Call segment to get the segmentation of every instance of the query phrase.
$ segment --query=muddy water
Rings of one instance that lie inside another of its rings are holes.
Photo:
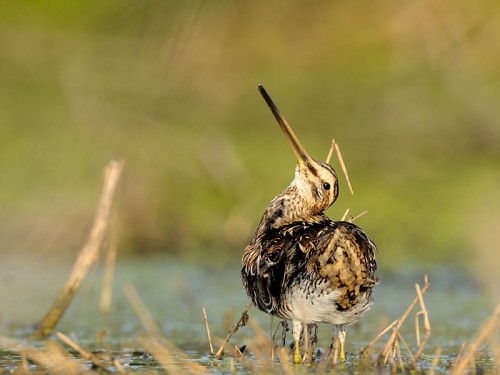
[[[201,307],[206,308],[213,337],[225,337],[228,324],[235,321],[247,302],[240,280],[238,263],[204,264],[157,257],[156,258],[119,260],[116,265],[111,312],[106,318],[99,312],[99,303],[102,286],[102,268],[98,267],[91,273],[58,327],[60,331],[74,335],[81,344],[93,349],[107,348],[121,353],[141,353],[139,338],[144,331],[123,292],[125,286],[130,285],[134,287],[168,339],[184,350],[195,360],[212,366]],[[360,324],[348,328],[347,349],[351,353],[351,361],[356,361],[356,353],[390,322],[400,316],[415,296],[415,283],[423,284],[423,274],[429,273],[431,288],[424,298],[432,327],[432,335],[426,348],[423,367],[429,367],[437,348],[442,350],[437,370],[444,371],[459,350],[463,342],[469,341],[480,325],[494,310],[494,302],[483,293],[480,285],[464,270],[458,267],[407,267],[403,269],[380,272],[381,283],[376,292],[376,305]],[[0,267],[1,334],[19,338],[24,338],[31,328],[31,324],[41,319],[64,283],[71,267],[48,260],[33,262],[17,257],[5,258]],[[414,318],[413,313],[402,331],[410,345],[415,345]],[[331,327],[320,327],[318,347],[324,351],[330,342]],[[244,327],[235,336],[231,343],[241,345],[255,334],[251,328]],[[252,308],[249,318],[258,320],[264,329],[268,329],[270,318]],[[487,363],[482,367],[492,372],[493,363]],[[151,363],[144,359],[143,366],[150,369]],[[291,334],[286,340],[291,341]]]

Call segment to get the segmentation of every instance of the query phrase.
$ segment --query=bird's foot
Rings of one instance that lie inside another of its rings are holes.
[[[345,353],[344,342],[342,341],[340,342],[339,355],[339,361],[343,363],[344,362],[346,361]]]
[[[294,343],[293,363],[294,364],[301,364],[302,362],[302,357],[300,353],[300,347],[299,342],[297,339]]]

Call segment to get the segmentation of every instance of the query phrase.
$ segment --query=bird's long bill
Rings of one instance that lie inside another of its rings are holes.
[[[277,120],[282,130],[286,136],[296,156],[299,166],[305,164],[310,158],[308,154],[293,131],[284,117],[280,112],[278,108],[273,101],[268,93],[263,86],[259,83],[258,88],[261,94],[270,108],[272,112]]]

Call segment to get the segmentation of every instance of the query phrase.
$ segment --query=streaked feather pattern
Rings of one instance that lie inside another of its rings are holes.
[[[246,290],[256,306],[272,315],[286,319],[295,319],[297,314],[290,308],[294,295],[304,295],[313,307],[316,299],[336,291],[337,296],[332,302],[330,309],[332,318],[310,323],[337,323],[336,311],[341,312],[351,310],[362,300],[372,302],[372,288],[379,282],[376,276],[375,245],[359,227],[352,223],[341,221],[334,222],[323,216],[320,222],[295,222],[276,229],[270,229],[250,243],[245,250],[242,262],[242,277]],[[301,290],[305,293],[296,293]]]

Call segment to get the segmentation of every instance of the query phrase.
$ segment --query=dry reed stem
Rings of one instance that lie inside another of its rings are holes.
[[[332,143],[336,152],[337,156],[338,159],[345,177],[348,184],[349,189],[352,196],[354,193],[353,188],[351,184],[347,169],[344,162],[339,146],[334,139],[332,139]]]
[[[349,189],[352,195],[354,194],[353,190],[345,164],[338,144],[336,143],[335,139],[332,139],[331,146],[328,153],[326,160],[326,163],[329,164],[334,149],[335,151],[338,159],[345,177],[348,184]]]
[[[419,316],[424,314],[423,313],[422,311],[418,311],[415,315],[415,328],[416,342],[417,346],[421,347],[420,346],[421,344],[420,337],[420,329]]]
[[[175,358],[172,354],[169,349],[163,346],[153,339],[150,338],[141,340],[141,342],[147,352],[151,353],[153,356],[167,373],[172,374],[183,374],[188,373],[182,367],[180,361],[173,360]]]
[[[336,337],[335,332],[334,330],[333,333],[329,348],[329,349],[324,358],[325,361],[327,361],[330,357],[333,351],[334,351]],[[334,365],[335,363],[335,358],[334,360]]]
[[[352,222],[358,219],[368,213],[368,210],[366,210],[357,215],[349,219],[349,222]]]
[[[40,339],[45,338],[52,334],[56,326],[71,303],[81,284],[88,274],[89,270],[98,258],[99,251],[107,229],[113,200],[116,188],[123,169],[123,161],[112,161],[104,168],[104,179],[103,186],[93,226],[86,243],[82,249],[76,261],[72,271],[62,290],[59,294],[48,313],[38,325],[33,337]]]
[[[164,367],[165,371],[172,373],[179,373],[183,368],[171,365],[175,357],[175,363],[181,363],[185,366],[189,373],[196,375],[209,372],[207,368],[199,364],[193,363],[188,356],[173,344],[166,339],[159,327],[137,292],[132,285],[127,285],[124,290],[127,298],[133,309],[147,333],[150,337],[142,341],[147,351],[153,354],[154,358]]]
[[[491,349],[493,353],[493,357],[495,360],[495,364],[497,369],[500,369],[500,335],[496,335],[490,334],[488,340],[489,346]]]
[[[237,345],[235,345],[234,349],[235,357],[242,358],[244,357],[243,353]]]
[[[100,359],[90,352],[80,346],[75,342],[61,332],[57,332],[56,335],[59,339],[69,346],[78,353],[83,358],[90,361],[97,367],[107,372],[111,372],[106,366],[101,363]]]
[[[414,366],[416,363],[416,361],[410,348],[408,344],[404,338],[400,333],[401,332],[397,332],[398,337],[398,341],[402,343],[410,358]]]
[[[405,372],[405,368],[402,357],[401,350],[399,342],[396,342],[395,349],[396,347],[396,351],[398,358],[398,363],[400,367],[401,372],[403,373]]]
[[[160,364],[162,364],[166,361],[172,362],[172,359],[176,359],[176,361],[186,367],[186,369],[189,374],[196,375],[205,374],[209,373],[208,368],[198,363],[193,362],[193,361],[186,353],[181,350],[175,345],[168,341],[169,340],[164,339],[160,342],[152,338],[148,341],[154,346],[149,346],[146,343],[146,349],[153,354],[154,358],[158,360],[158,355]],[[174,371],[175,374],[179,373],[179,367],[177,366]],[[152,348],[152,350],[148,350]]]
[[[333,362],[332,360],[333,365],[337,365],[339,360],[339,339],[337,338],[335,338],[335,342],[333,348]]]
[[[399,320],[397,319],[390,324],[383,330],[367,345],[361,350],[361,354],[363,355],[368,352],[371,347],[372,346],[384,335],[389,331],[397,324],[398,324]]]
[[[27,356],[25,352],[23,351],[20,353],[21,357],[21,373],[28,373],[29,371],[29,364]]]
[[[213,355],[214,355],[214,351],[211,338],[210,330],[207,316],[205,307],[202,308],[203,311],[204,321],[207,333],[210,350],[210,354]]]
[[[277,353],[278,351],[278,357],[280,361],[282,368],[284,374],[287,375],[295,373],[293,370],[294,370],[291,365],[289,359],[289,353],[287,349],[282,347],[277,349]]]
[[[83,365],[81,361],[74,361],[69,359],[67,353],[62,350],[61,347],[51,340],[47,340],[45,343],[45,348],[44,350],[28,347],[24,350],[24,355],[42,368],[47,370],[50,374],[78,374],[82,373],[82,367]]]
[[[467,345],[464,350],[460,352],[453,364],[451,375],[463,374],[468,366],[472,366],[475,361],[475,356],[477,351],[481,344],[487,340],[491,335],[497,334],[498,328],[498,318],[500,314],[500,305],[497,305],[492,315],[485,321],[477,332],[476,332],[474,340]]]
[[[421,311],[417,312],[415,316],[416,322],[417,344],[419,347],[414,357],[413,361],[413,365],[416,366],[416,362],[422,354],[426,344],[431,334],[431,327],[428,316],[428,312],[424,301],[422,292],[420,288],[419,284],[415,284],[417,295],[418,296],[421,308]],[[424,324],[425,336],[421,343],[420,341],[420,336],[419,321],[418,317],[423,314]]]
[[[328,360],[333,351],[333,363],[335,366],[338,362],[339,356],[339,340],[338,333],[334,327],[334,332],[331,343],[329,351],[326,356],[324,360]]]
[[[139,319],[144,328],[148,334],[158,339],[165,338],[161,330],[138,294],[135,288],[131,285],[127,285],[124,289],[125,294],[135,313]]]
[[[123,366],[118,359],[119,358],[115,358],[112,360],[113,364],[116,368],[119,373],[125,373],[127,372]]]
[[[351,209],[347,208],[340,220],[343,221],[345,221],[346,220],[350,210]]]
[[[410,304],[407,309],[399,319],[390,337],[383,348],[379,353],[377,361],[381,362],[385,364],[387,363],[387,359],[392,347],[394,346],[397,340],[399,330],[416,304],[420,299],[418,295]],[[428,277],[426,274],[424,277],[424,286],[421,290],[422,296],[429,289],[430,285],[428,281]]]
[[[331,145],[328,152],[325,162],[327,164],[329,164],[332,156],[333,155],[334,147],[334,139],[332,139]]]
[[[224,349],[227,344],[233,335],[237,332],[240,327],[245,326],[248,320],[248,311],[252,305],[250,301],[246,306],[244,310],[241,315],[240,319],[236,322],[229,332],[228,335],[222,344],[219,348],[219,349],[215,356],[218,359],[222,359],[224,353]]]
[[[256,357],[260,358],[264,358],[268,359],[271,358],[270,354],[272,353],[270,346],[273,346],[273,343],[269,339],[266,332],[258,322],[254,320],[250,320],[249,324],[253,331],[253,337],[251,341],[247,344],[255,354]]]
[[[101,295],[100,302],[100,310],[101,314],[105,315],[109,314],[111,305],[114,274],[114,270],[116,261],[117,251],[117,236],[115,231],[111,231],[108,249],[106,258],[105,267],[103,278]]]
[[[209,373],[209,371],[206,367],[192,361],[187,355],[174,345],[165,340],[161,343],[153,338],[142,340],[142,342],[146,350],[154,356],[154,357],[168,373],[177,374],[187,373],[188,374],[197,375]]]
[[[429,375],[434,375],[435,371],[435,367],[436,368],[439,361],[440,356],[443,348],[439,347],[435,350],[434,357],[431,363],[431,367],[429,371]]]

